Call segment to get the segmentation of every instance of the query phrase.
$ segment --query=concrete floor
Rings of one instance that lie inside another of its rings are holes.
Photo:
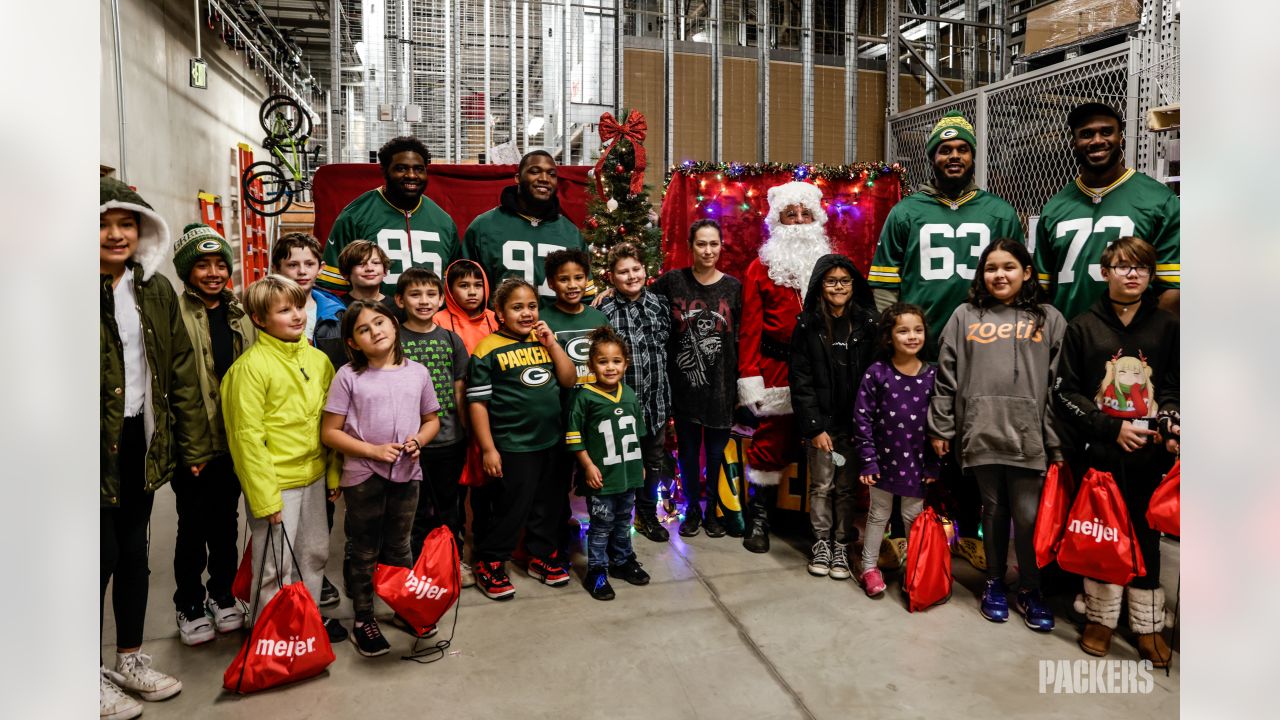
[[[222,674],[242,644],[239,632],[191,649],[178,642],[171,600],[175,515],[172,491],[159,491],[152,522],[152,581],[144,651],[153,656],[155,667],[183,679],[184,691],[166,702],[145,704],[145,718],[228,718],[387,717],[390,711],[459,718],[693,718],[743,720],[750,718],[967,718],[997,713],[1006,717],[1081,717],[1176,718],[1179,712],[1179,656],[1169,677],[1156,670],[1150,694],[1081,695],[1040,693],[1039,660],[1087,659],[1076,645],[1077,631],[1060,607],[1057,628],[1047,636],[1027,630],[1016,616],[1002,626],[984,621],[976,610],[983,576],[962,559],[954,558],[956,582],[953,599],[924,613],[909,614],[899,599],[900,576],[886,572],[889,591],[874,601],[853,583],[810,577],[804,569],[808,539],[800,532],[775,537],[770,554],[748,554],[733,537],[679,539],[658,545],[636,535],[636,551],[653,580],[646,588],[616,583],[616,601],[593,601],[579,585],[582,559],[569,586],[549,589],[511,567],[518,597],[505,603],[492,602],[472,589],[463,591],[454,644],[443,659],[426,666],[399,660],[412,644],[408,636],[384,622],[392,653],[372,660],[359,656],[348,641],[334,647],[336,660],[324,675],[292,686],[241,698],[221,690]],[[1166,541],[1164,577],[1172,601],[1177,574],[1177,544]],[[329,576],[340,584],[341,522],[333,534]],[[1138,657],[1130,641],[1117,635],[1110,658],[1130,660]],[[346,598],[333,614],[350,624],[351,608]],[[115,637],[109,606],[103,638]],[[110,660],[113,646],[107,643],[102,655]]]

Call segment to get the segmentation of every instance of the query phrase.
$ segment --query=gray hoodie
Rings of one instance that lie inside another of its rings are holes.
[[[1058,353],[1067,324],[1060,312],[1045,303],[1043,327],[1036,331],[1036,318],[1026,311],[1000,304],[982,310],[966,302],[957,308],[942,332],[935,390],[928,416],[929,436],[950,440],[963,468],[995,464],[1045,471],[1048,462],[1061,460],[1060,444],[1051,410],[1049,388],[1056,371]]]

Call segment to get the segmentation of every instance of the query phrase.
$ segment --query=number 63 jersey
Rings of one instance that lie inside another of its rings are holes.
[[[1078,176],[1045,204],[1035,232],[1034,258],[1039,282],[1049,293],[1051,302],[1069,320],[1086,311],[1104,292],[1106,285],[1101,274],[1100,258],[1103,250],[1120,237],[1136,236],[1153,245],[1157,256],[1153,286],[1169,289],[1180,288],[1180,207],[1178,197],[1164,185],[1144,174],[1129,169],[1108,188],[1097,189],[1085,187]]]
[[[944,326],[957,307],[966,301],[981,253],[992,240],[1003,238],[1024,239],[1022,224],[1014,208],[999,196],[974,188],[954,200],[935,194],[926,188],[903,199],[892,208],[884,224],[867,279],[873,288],[898,291],[901,301],[924,307],[930,347],[935,348]]]
[[[572,453],[584,449],[602,475],[603,485],[600,489],[589,488],[584,483],[578,488],[581,495],[612,495],[643,486],[643,466],[638,438],[647,434],[640,403],[632,389],[621,382],[613,394],[607,393],[590,384],[578,386],[573,392],[566,429],[566,449]]]

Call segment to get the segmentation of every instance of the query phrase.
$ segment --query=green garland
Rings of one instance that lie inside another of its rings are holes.
[[[669,167],[665,175],[664,192],[674,174],[695,175],[709,173],[722,174],[726,180],[780,173],[790,173],[797,180],[821,178],[831,181],[846,180],[855,180],[865,175],[869,179],[891,174],[898,174],[900,181],[905,174],[905,169],[898,163],[891,164],[878,162],[843,165],[776,163],[720,163],[701,161],[687,161]]]

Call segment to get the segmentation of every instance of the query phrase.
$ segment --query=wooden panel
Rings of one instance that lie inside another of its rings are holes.
[[[885,120],[885,76],[883,72],[868,70],[859,70],[858,99],[857,157],[852,160],[858,162],[869,162],[884,160]]]
[[[846,114],[845,89],[845,73],[843,68],[817,66],[815,71],[814,116],[814,155],[813,159],[814,163],[835,164],[842,164],[854,159],[844,157],[844,126]]]
[[[661,52],[630,48],[625,48],[624,69],[625,74],[623,107],[636,109],[646,116],[648,133],[645,143],[649,167],[646,173],[646,182],[653,187],[655,196],[660,197],[664,175],[667,164],[664,155],[665,119],[664,104],[663,57]]]
[[[769,100],[770,120],[770,143],[768,157],[764,160],[772,162],[797,163],[801,161],[802,97],[802,67],[797,64],[777,62],[770,62],[770,96]]]
[[[758,162],[759,131],[758,94],[758,61],[725,57],[723,64],[724,76],[722,85],[724,94],[723,136],[724,142],[723,159],[727,162]]]
[[[711,159],[711,77],[709,56],[677,53],[675,57],[675,105],[674,120],[677,129],[674,140],[673,162],[688,160],[705,161]]]

